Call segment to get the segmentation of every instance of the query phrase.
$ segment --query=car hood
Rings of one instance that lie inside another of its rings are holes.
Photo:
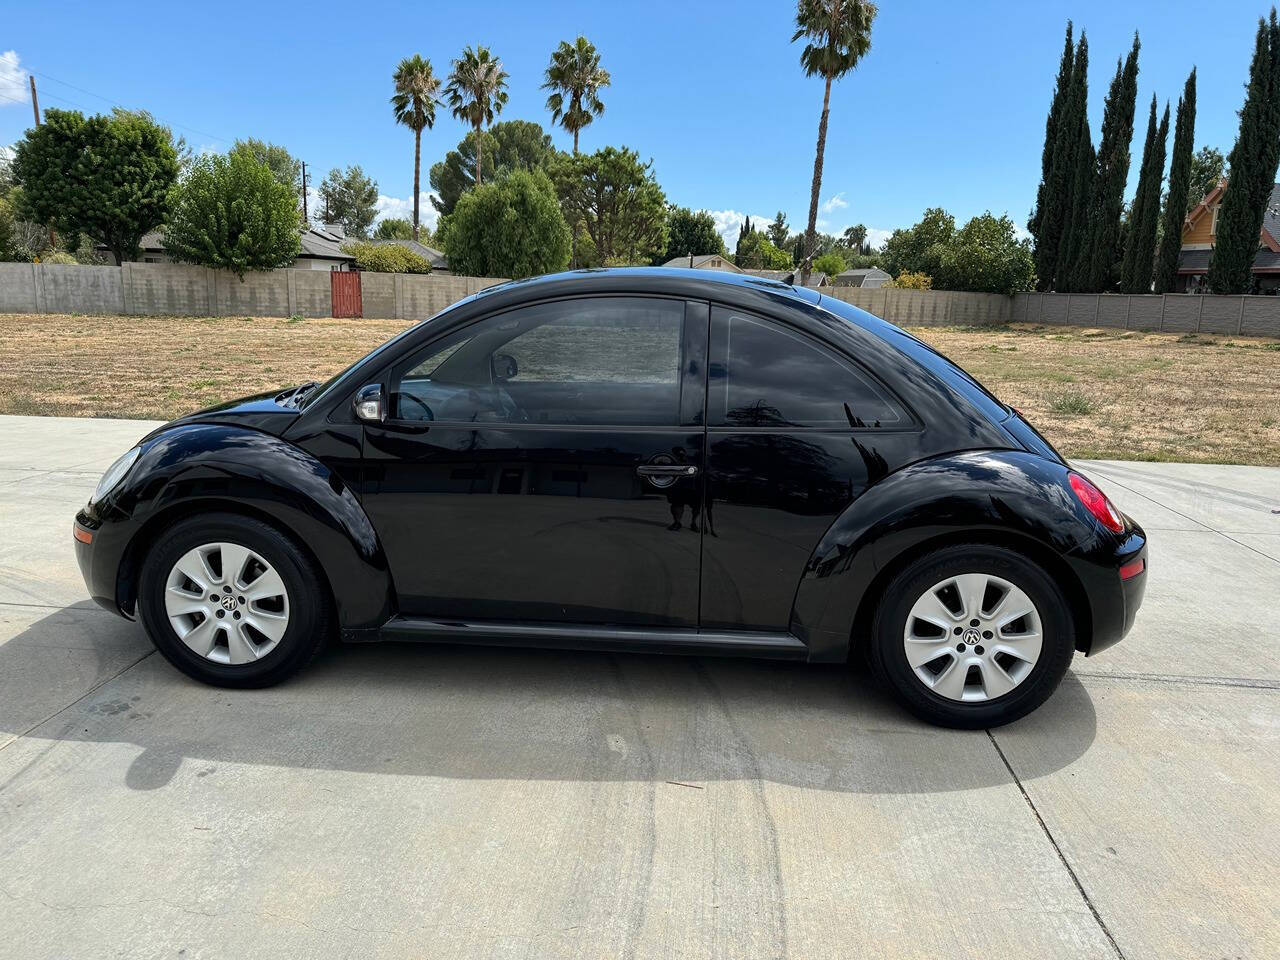
[[[163,425],[147,436],[144,441],[175,427],[198,423],[240,426],[258,430],[278,436],[283,434],[299,415],[299,410],[278,403],[276,398],[284,396],[288,391],[272,391],[233,400],[182,416]]]

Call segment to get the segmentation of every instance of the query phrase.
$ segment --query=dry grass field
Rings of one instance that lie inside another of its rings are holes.
[[[1003,400],[1019,408],[1064,454],[1074,457],[1214,462],[1280,465],[1280,341],[1016,324],[998,328],[920,328],[913,331],[971,372]],[[401,321],[261,318],[160,318],[0,314],[0,413],[167,419],[229,398],[327,377],[403,328]]]

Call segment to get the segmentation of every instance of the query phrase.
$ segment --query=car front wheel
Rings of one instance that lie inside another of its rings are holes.
[[[329,632],[329,604],[313,561],[289,538],[268,524],[235,514],[212,514],[181,521],[157,539],[144,561],[140,579],[139,617],[158,650],[174,665],[193,678],[221,687],[261,687],[278,683],[307,664],[323,646]]]
[[[876,671],[910,710],[930,722],[958,728],[978,728],[1002,725],[1025,715],[1043,703],[1058,686],[1074,653],[1074,629],[1069,604],[1059,588],[1038,565],[1014,551],[990,545],[963,545],[944,548],[914,561],[892,581],[876,615],[871,657]]]

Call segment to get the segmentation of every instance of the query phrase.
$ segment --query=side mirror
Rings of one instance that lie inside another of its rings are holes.
[[[353,406],[356,417],[362,421],[371,422],[381,422],[385,420],[386,412],[383,400],[381,384],[369,384],[360,388],[355,396]]]
[[[519,367],[514,357],[506,354],[499,353],[492,356],[492,369],[493,379],[497,382],[503,382],[514,378],[518,373]]]

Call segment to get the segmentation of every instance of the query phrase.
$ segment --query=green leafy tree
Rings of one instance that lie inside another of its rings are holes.
[[[896,289],[907,289],[928,290],[932,289],[932,278],[927,274],[920,272],[903,272],[896,277],[884,283],[884,287]]]
[[[301,181],[301,162],[293,157],[286,148],[251,137],[243,140],[236,140],[232,149],[247,151],[256,161],[269,167],[278,181],[289,188],[296,197],[300,197]]]
[[[116,263],[137,257],[142,236],[165,221],[179,169],[178,156],[169,131],[145,114],[118,110],[109,115],[86,117],[79,112],[49,109],[42,125],[29,130],[24,140],[17,142],[12,171],[21,188],[16,213],[19,218],[53,225],[60,233],[81,232],[109,249]]]
[[[936,262],[935,272],[931,275],[936,289],[1010,294],[1031,289],[1035,267],[1029,241],[1017,239],[1013,220],[1007,216],[995,217],[988,212],[973,218],[930,255]]]
[[[323,222],[341,225],[347,235],[355,239],[365,239],[377,214],[378,188],[376,182],[365,176],[360,166],[348,166],[344,172],[333,168],[319,187]]]
[[[742,254],[744,250],[744,243],[755,231],[750,218],[748,215],[740,226],[738,235],[735,246],[734,254],[735,262]]]
[[[708,254],[726,255],[725,245],[717,230],[713,217],[706,211],[694,212],[685,207],[671,206],[667,218],[667,246],[665,252],[654,262],[663,263],[679,257],[696,256]]]
[[[801,63],[807,76],[821,76],[824,81],[824,95],[818,133],[811,189],[809,217],[806,232],[805,257],[801,265],[802,283],[807,283],[812,258],[815,252],[815,234],[829,114],[831,84],[853,70],[870,49],[872,24],[877,12],[876,5],[865,0],[798,0],[793,42],[804,38],[807,42],[801,53]]]
[[[412,57],[403,59],[393,75],[394,93],[390,100],[396,122],[413,130],[415,143],[414,160],[412,233],[415,240],[419,237],[421,144],[422,130],[433,128],[441,81],[434,73],[431,62],[415,53]]]
[[[861,223],[845,229],[840,240],[840,245],[846,249],[855,253],[861,254],[870,253],[867,242],[867,227]]]
[[[1055,164],[1061,159],[1055,152],[1058,131],[1063,121],[1063,114],[1071,94],[1071,83],[1074,59],[1073,24],[1068,19],[1063,51],[1046,122],[1045,138],[1042,149],[1042,174],[1037,193],[1036,204],[1027,225],[1036,249],[1038,263],[1044,254],[1056,249],[1056,235],[1050,243],[1050,235],[1061,226],[1062,215],[1058,196],[1051,192],[1056,178]]]
[[[815,258],[813,264],[815,271],[824,273],[830,276],[835,276],[849,269],[845,259],[839,252],[832,251]]]
[[[580,34],[572,45],[563,40],[552,54],[541,89],[551,90],[546,102],[547,109],[551,112],[553,124],[558,123],[573,136],[573,153],[578,154],[580,132],[604,112],[604,105],[599,96],[600,91],[611,84],[610,74],[600,66],[601,58],[595,46]]]
[[[786,215],[783,211],[778,211],[774,219],[766,229],[766,234],[773,245],[780,248],[786,247],[789,233]]]
[[[280,182],[268,164],[258,162],[249,151],[234,148],[227,156],[207,155],[195,158],[176,192],[176,200],[164,232],[166,252],[175,260],[233,271],[242,278],[247,271],[263,271],[288,266],[300,252],[300,220],[292,188]]]
[[[1043,190],[1038,193],[1044,197],[1036,209],[1036,228],[1033,233],[1038,278],[1042,289],[1053,289],[1060,273],[1065,277],[1066,271],[1060,269],[1068,259],[1064,244],[1073,214],[1073,191],[1080,175],[1092,167],[1092,148],[1089,142],[1086,110],[1088,50],[1087,39],[1082,31],[1072,58],[1068,85],[1061,99],[1060,112],[1055,122],[1051,158]]]
[[[1186,203],[1187,214],[1209,194],[1227,173],[1225,159],[1222,153],[1215,148],[1205,146],[1194,154],[1191,162],[1190,181]]]
[[[884,256],[879,252],[874,251],[870,253],[860,253],[850,252],[845,255],[847,269],[862,269],[874,267],[884,269]]]
[[[1123,292],[1139,294],[1149,292],[1154,266],[1156,240],[1159,222],[1160,200],[1169,121],[1169,109],[1167,104],[1158,127],[1156,120],[1156,98],[1153,94],[1139,180],[1127,237],[1120,287]]]
[[[490,125],[508,101],[507,84],[508,75],[502,68],[502,61],[493,56],[488,47],[478,46],[474,50],[468,46],[461,57],[453,61],[445,94],[454,117],[471,125],[476,133],[480,133],[484,126]],[[476,139],[475,185],[483,184],[483,141]]]
[[[432,268],[429,260],[404,246],[394,243],[376,243],[364,241],[354,241],[342,244],[342,249],[352,255],[360,269],[372,272],[428,274]]]
[[[896,229],[884,243],[883,253],[886,270],[895,276],[904,272],[922,272],[932,276],[937,264],[935,248],[949,242],[955,234],[955,218],[941,208],[930,208],[925,210],[921,221],[912,227]]]
[[[379,221],[372,234],[373,240],[406,240],[415,239],[413,226],[408,220],[401,218],[386,218]]]
[[[1245,103],[1241,111],[1239,132],[1228,161],[1231,171],[1219,213],[1215,243],[1210,260],[1208,283],[1214,294],[1245,294],[1253,287],[1252,266],[1258,249],[1260,232],[1280,159],[1280,31],[1275,8],[1271,8],[1270,21],[1259,20]]]
[[[1074,287],[1079,290],[1097,292],[1113,288],[1119,277],[1118,266],[1121,260],[1120,227],[1124,195],[1130,163],[1130,149],[1133,136],[1140,41],[1135,32],[1132,48],[1122,64],[1119,60],[1104,106],[1101,142],[1098,151],[1089,209],[1088,238],[1080,249],[1080,256],[1074,267]]]
[[[1062,203],[1065,213],[1061,227],[1053,289],[1070,292],[1079,273],[1078,267],[1085,258],[1090,236],[1089,214],[1092,204],[1096,167],[1096,157],[1087,116],[1087,98],[1088,46],[1086,38],[1082,32],[1073,67],[1071,99],[1064,113],[1061,135],[1070,142],[1063,155],[1063,170],[1065,177],[1063,188]]]
[[[1193,68],[1186,82],[1183,95],[1179,100],[1169,177],[1169,187],[1162,217],[1162,233],[1154,274],[1154,289],[1156,293],[1167,293],[1176,289],[1183,223],[1188,205],[1188,193],[1190,189],[1196,104],[1196,72]]]
[[[17,259],[18,252],[16,240],[17,236],[17,222],[13,212],[12,205],[6,196],[0,196],[0,260],[7,261]]]
[[[563,155],[553,164],[553,178],[566,220],[574,228],[580,228],[588,243],[578,249],[578,264],[585,266],[650,263],[668,249],[666,199],[652,172],[652,161],[643,164],[634,150],[609,146],[590,154]]]
[[[453,271],[467,275],[521,278],[563,269],[568,263],[570,242],[569,229],[561,212],[554,187],[542,170],[518,170],[504,174],[489,184],[480,186],[460,198],[455,209],[442,226],[444,248]]]
[[[776,247],[769,239],[766,233],[760,230],[753,230],[744,236],[737,249],[734,259],[734,264],[743,269],[790,270],[793,265],[791,254],[787,251]]]
[[[475,186],[475,166],[478,158],[482,158],[484,176],[489,179],[500,170],[547,169],[556,152],[549,135],[534,121],[514,120],[496,123],[487,131],[470,131],[454,150],[448,152],[444,159],[431,167],[429,177],[434,196],[430,198],[438,212],[446,215],[452,212],[458,198]]]

